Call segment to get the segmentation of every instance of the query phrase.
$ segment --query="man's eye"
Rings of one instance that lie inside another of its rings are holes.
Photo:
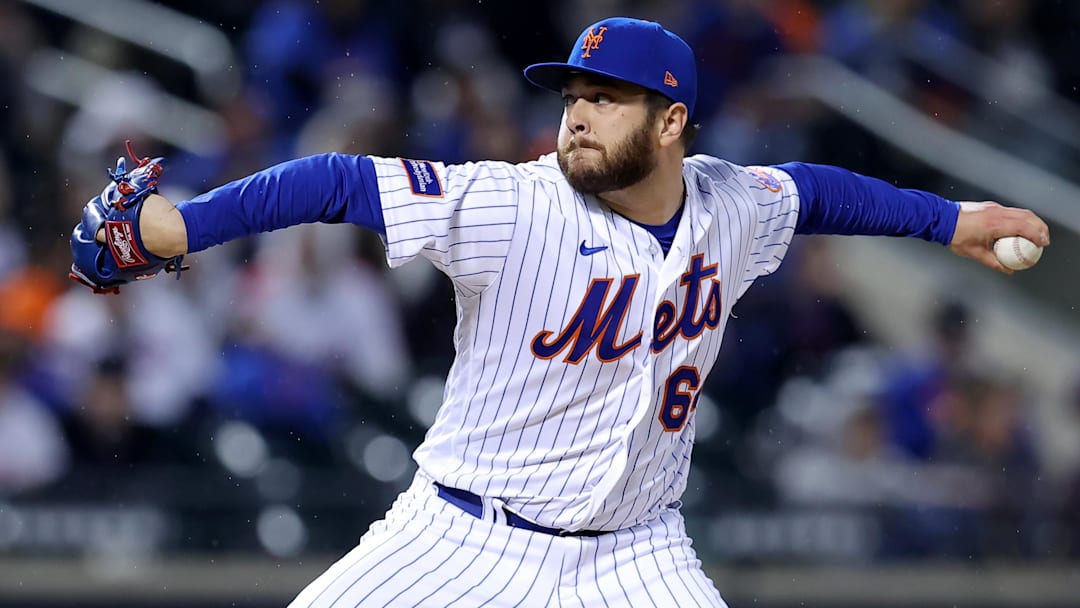
[[[572,105],[576,98],[573,96],[568,94],[562,96],[562,101],[564,106],[568,106]]]
[[[611,96],[605,93],[597,93],[594,97],[594,103],[601,104],[611,103],[614,100]]]

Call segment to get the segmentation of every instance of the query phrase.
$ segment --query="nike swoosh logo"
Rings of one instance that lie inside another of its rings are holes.
[[[585,241],[582,241],[579,251],[584,256],[588,256],[602,251],[608,249],[608,246],[591,247],[587,247]]]

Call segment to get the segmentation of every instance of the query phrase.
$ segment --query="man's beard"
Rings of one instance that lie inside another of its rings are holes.
[[[568,155],[581,147],[576,141],[572,141],[558,151],[558,163],[569,184],[580,193],[593,195],[625,189],[638,183],[648,176],[656,166],[655,144],[652,140],[651,121],[647,121],[621,142],[611,147],[605,147],[600,150],[601,158],[598,164],[589,167],[571,166]]]

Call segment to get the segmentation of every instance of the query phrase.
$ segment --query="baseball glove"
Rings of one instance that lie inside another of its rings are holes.
[[[171,258],[161,258],[147,251],[142,241],[139,221],[143,203],[149,194],[157,192],[158,179],[164,170],[164,158],[140,158],[135,155],[130,140],[126,142],[127,154],[138,164],[128,172],[124,157],[118,158],[115,171],[107,171],[111,181],[98,196],[90,200],[83,209],[81,222],[75,225],[71,237],[71,245],[73,261],[68,277],[89,287],[96,293],[119,293],[119,287],[129,282],[153,277],[163,269],[180,275],[182,256]],[[95,237],[103,227],[106,241],[102,244]]]

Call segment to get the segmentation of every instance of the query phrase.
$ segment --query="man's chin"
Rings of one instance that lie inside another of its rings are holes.
[[[580,171],[563,172],[568,182],[576,191],[586,194],[600,194],[606,190],[594,172]]]
[[[561,157],[560,166],[568,182],[577,190],[586,194],[594,194],[602,163],[602,154],[594,149],[575,149]]]

